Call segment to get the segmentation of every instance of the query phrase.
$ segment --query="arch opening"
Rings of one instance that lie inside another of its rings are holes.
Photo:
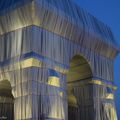
[[[0,82],[0,119],[13,120],[14,120],[14,98],[12,94],[12,88],[10,82],[8,80],[4,80]]]
[[[90,80],[92,77],[92,71],[89,63],[83,56],[79,55],[75,55],[70,62],[70,67],[69,71],[67,75],[67,79],[68,95],[68,120],[74,120],[72,119],[76,120],[80,118],[78,111],[79,111],[79,101],[78,94],[80,93],[76,93],[80,91],[77,91],[77,87],[83,85],[84,85],[84,84],[86,80]]]

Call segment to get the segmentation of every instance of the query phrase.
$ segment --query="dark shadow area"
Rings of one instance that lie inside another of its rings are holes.
[[[14,120],[14,99],[12,93],[12,89],[9,81],[5,80],[3,81],[1,81],[0,84],[0,120]]]
[[[79,120],[81,118],[79,114],[81,114],[78,112],[80,112],[78,99],[77,95],[80,93],[77,93],[77,89],[76,86],[82,84],[84,84],[84,81],[91,79],[92,75],[92,72],[90,66],[88,62],[83,56],[77,55],[73,57],[70,63],[70,67],[67,77],[68,94],[68,120]],[[80,96],[83,97],[85,96]]]

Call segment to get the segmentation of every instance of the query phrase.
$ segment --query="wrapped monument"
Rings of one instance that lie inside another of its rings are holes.
[[[113,63],[114,59],[120,51],[119,47],[116,42],[110,28],[82,9],[80,8],[70,0],[4,0],[0,0],[0,119],[15,120],[117,120],[116,110],[114,100],[114,92],[116,89],[113,79]]]

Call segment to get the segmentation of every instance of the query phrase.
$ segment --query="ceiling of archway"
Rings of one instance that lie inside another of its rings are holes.
[[[86,59],[81,56],[75,56],[71,61],[70,65],[70,69],[68,73],[67,78],[68,82],[78,81],[81,80],[91,77],[92,74],[90,66]]]
[[[12,97],[11,89],[11,85],[10,85],[9,81],[5,80],[3,81],[1,81],[0,84],[0,96],[11,97]]]

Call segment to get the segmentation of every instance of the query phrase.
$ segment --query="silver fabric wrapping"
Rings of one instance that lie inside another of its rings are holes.
[[[120,50],[109,27],[104,24],[88,13],[76,5],[70,0],[25,0],[15,2],[15,0],[6,0],[8,1],[1,0],[0,3],[0,70],[0,119],[14,120],[86,120],[117,120],[116,110],[114,102],[114,97],[113,65],[114,59]],[[7,80],[9,82],[3,82]],[[5,90],[6,94],[3,94]]]

